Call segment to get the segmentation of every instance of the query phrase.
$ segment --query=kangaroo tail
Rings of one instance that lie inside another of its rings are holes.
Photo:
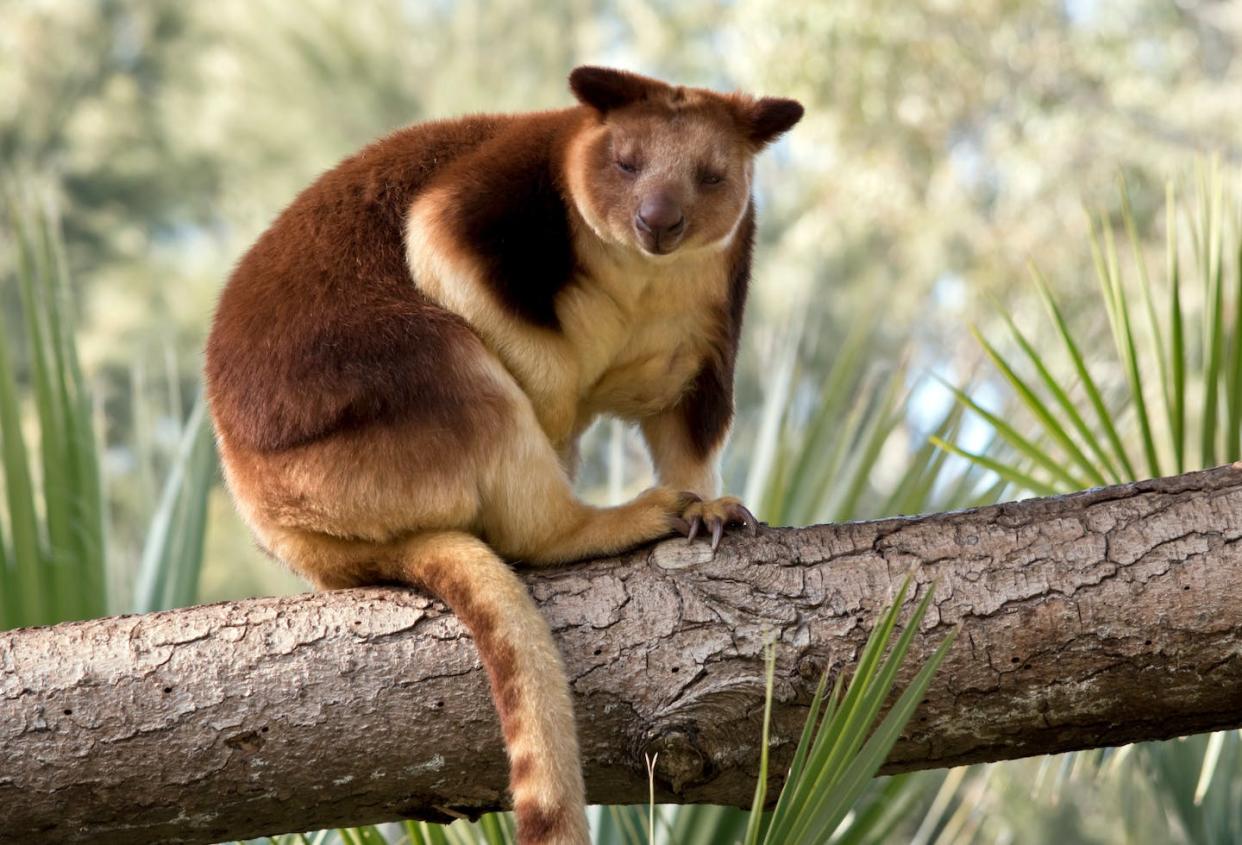
[[[536,608],[524,584],[487,545],[474,536],[456,531],[421,534],[405,543],[391,576],[423,588],[445,602],[471,633],[490,680],[492,695],[499,715],[510,763],[510,780],[520,845],[589,845],[580,756],[567,677],[547,623]]]

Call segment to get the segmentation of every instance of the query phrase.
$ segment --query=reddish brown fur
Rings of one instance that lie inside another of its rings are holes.
[[[521,755],[513,760],[510,769],[510,781],[515,785],[524,782],[532,773],[535,766],[535,762],[530,755]]]
[[[731,424],[733,413],[733,372],[740,336],[745,302],[748,288],[754,236],[754,208],[751,204],[731,246],[730,277],[726,309],[722,317],[722,338],[715,355],[705,363],[679,404],[679,409],[683,415],[689,442],[700,457],[706,458],[721,446]]]
[[[480,385],[454,378],[478,346],[478,338],[459,317],[435,305],[411,288],[402,237],[404,216],[414,198],[431,182],[450,185],[471,247],[489,246],[485,256],[497,270],[487,276],[509,308],[541,325],[556,326],[553,302],[575,268],[563,224],[552,230],[554,249],[547,249],[547,221],[564,207],[563,157],[566,140],[590,120],[588,107],[525,116],[477,117],[410,126],[376,142],[320,178],[293,202],[242,259],[220,300],[207,350],[206,377],[217,427],[237,445],[263,452],[279,451],[337,433],[405,419],[471,443],[480,417],[487,417],[496,400]],[[716,126],[724,150],[730,136],[749,120],[758,120],[750,135],[760,144],[788,114],[758,103],[718,95],[687,103],[682,88],[668,96],[621,103],[606,119],[624,127],[633,146],[641,147],[652,126],[689,120]],[[606,165],[614,150],[602,141],[590,149],[593,168],[605,177],[588,181],[593,205],[628,210],[625,180]],[[718,351],[730,382],[750,258],[748,247],[740,253],[730,294],[731,325],[721,335],[727,345]],[[699,228],[723,233],[727,223],[717,197],[709,196],[686,210]],[[628,97],[651,87],[633,74]],[[542,207],[525,208],[533,197]],[[749,231],[738,241],[749,246]]]
[[[423,563],[418,569],[416,585],[441,598],[453,611],[472,634],[490,681],[493,696],[501,722],[502,731],[507,742],[512,743],[521,727],[518,715],[520,696],[515,667],[515,646],[497,635],[497,621],[484,604],[478,601],[468,582],[453,570],[454,561],[433,561]],[[515,760],[511,772],[511,781],[517,782]],[[395,574],[406,575],[403,571]]]
[[[483,264],[485,280],[508,310],[537,325],[552,329],[560,327],[554,304],[557,295],[571,280],[576,267],[565,199],[567,191],[561,166],[565,143],[586,116],[581,109],[527,116],[518,132],[502,133],[475,154],[447,164],[435,182],[447,188],[445,199],[446,224]]]
[[[583,67],[570,80],[581,105],[557,111],[507,116],[479,116],[412,126],[381,139],[328,172],[296,198],[238,264],[219,303],[207,349],[207,390],[229,486],[261,545],[323,589],[396,582],[418,585],[444,599],[472,633],[488,675],[508,748],[521,843],[584,843],[586,825],[568,685],[549,632],[516,577],[479,538],[509,557],[547,564],[613,552],[661,537],[678,515],[736,513],[736,499],[693,504],[679,489],[717,497],[713,465],[731,421],[733,372],[749,276],[755,219],[749,193],[752,156],[802,115],[797,103],[677,88],[631,74]],[[563,466],[571,465],[575,439],[597,413],[614,413],[641,422],[663,485],[613,509],[593,509],[575,499]],[[642,229],[641,203],[657,194],[684,214],[684,230],[673,243]],[[682,284],[678,299],[659,285]]]
[[[326,173],[294,201],[241,260],[220,300],[207,348],[206,377],[217,429],[238,445],[270,453],[345,431],[404,419],[471,439],[476,422],[470,410],[490,399],[468,383],[446,384],[445,379],[479,343],[462,319],[434,306],[411,289],[401,236],[404,216],[413,197],[442,164],[477,148],[497,131],[499,119],[473,118],[412,126],[380,140]]]
[[[565,811],[560,808],[548,811],[533,803],[519,802],[514,809],[519,829],[523,832],[523,842],[535,845],[548,842],[559,833],[565,822]]]

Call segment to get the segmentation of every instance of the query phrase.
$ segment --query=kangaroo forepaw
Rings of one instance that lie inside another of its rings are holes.
[[[693,542],[704,528],[710,535],[711,547],[713,552],[718,548],[726,526],[738,526],[744,528],[751,537],[757,536],[760,523],[750,510],[743,505],[737,497],[723,497],[706,501],[699,500],[691,502],[679,517],[679,529]]]

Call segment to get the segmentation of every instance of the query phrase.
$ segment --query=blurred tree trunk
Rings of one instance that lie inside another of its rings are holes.
[[[1242,470],[1227,468],[1070,495],[921,518],[765,531],[756,539],[731,538],[712,560],[705,545],[675,540],[627,555],[529,575],[528,581],[557,633],[574,685],[591,800],[614,803],[646,801],[643,754],[659,752],[656,801],[747,804],[753,791],[763,694],[761,650],[769,635],[779,642],[773,736],[776,771],[787,762],[815,682],[824,670],[848,672],[873,621],[907,571],[938,591],[906,676],[953,625],[963,631],[885,770],[892,772],[1126,743],[1242,725],[1242,551]],[[504,804],[506,770],[498,728],[471,641],[443,607],[408,590],[371,589],[238,602],[0,633],[0,841],[205,842],[398,818],[475,814]]]

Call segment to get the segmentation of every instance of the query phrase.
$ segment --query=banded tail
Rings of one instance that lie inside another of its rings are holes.
[[[520,845],[590,845],[581,764],[567,676],[549,628],[520,579],[482,540],[459,531],[417,535],[405,544],[394,577],[423,588],[445,602],[472,634],[490,682],[510,761],[510,780]]]

